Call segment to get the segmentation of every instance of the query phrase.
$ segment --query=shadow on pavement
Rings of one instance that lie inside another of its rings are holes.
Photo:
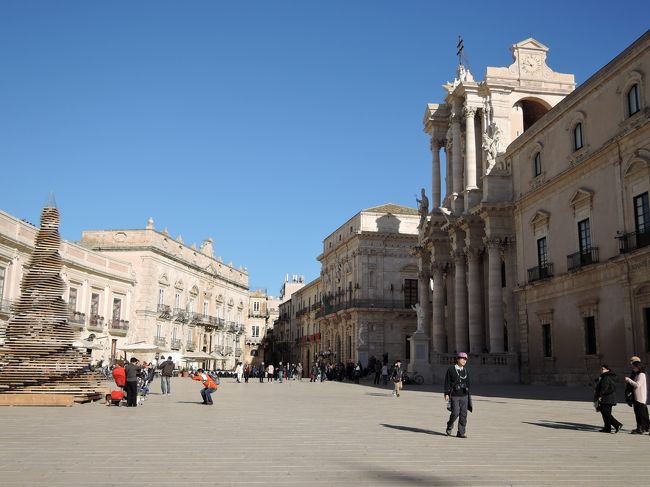
[[[403,485],[442,486],[448,486],[450,487],[468,484],[465,482],[455,482],[437,477],[428,474],[409,472],[407,465],[401,466],[405,470],[400,470],[383,468],[376,464],[372,464],[372,466],[357,463],[357,467],[363,471],[364,476],[376,481],[378,485],[384,485],[399,486]]]
[[[586,424],[569,422],[548,421],[544,420],[541,420],[537,422],[521,422],[527,424],[549,428],[556,429],[563,429],[579,431],[583,431],[598,432],[601,427]]]
[[[437,436],[448,436],[444,433],[438,432],[436,431],[418,428],[406,426],[398,425],[394,425],[381,423],[381,425],[388,428],[411,432],[422,433]]]
[[[379,393],[367,392],[366,395],[373,396],[385,397],[389,397],[393,394],[389,393]]]

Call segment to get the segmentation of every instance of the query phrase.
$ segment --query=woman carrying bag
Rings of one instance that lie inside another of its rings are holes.
[[[616,383],[615,385],[616,376],[605,363],[601,367],[601,374],[596,384],[594,396],[594,400],[597,409],[601,414],[603,419],[604,425],[600,432],[609,433],[618,433],[622,426],[620,422],[613,417],[612,412],[612,408],[616,403]]]
[[[632,366],[632,372],[631,376],[625,378],[626,383],[634,389],[633,393],[634,399],[633,406],[637,425],[636,429],[631,431],[631,434],[641,434],[650,430],[650,421],[648,416],[647,401],[647,385],[645,369],[639,360],[633,360],[631,364]],[[633,359],[638,359],[638,357],[633,357]]]

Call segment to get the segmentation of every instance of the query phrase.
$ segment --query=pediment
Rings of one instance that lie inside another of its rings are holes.
[[[642,149],[638,149],[632,156],[628,161],[625,170],[625,178],[637,172],[650,169],[650,151]]]
[[[184,289],[184,285],[182,280],[177,280],[175,284],[175,288],[179,290],[183,290]]]
[[[530,221],[530,224],[534,226],[542,224],[547,224],[550,217],[550,213],[546,211],[542,210],[538,210]]]
[[[169,286],[169,280],[166,274],[162,274],[159,279],[159,284],[163,286]]]
[[[581,204],[584,204],[585,202],[589,202],[590,206],[593,199],[594,192],[588,189],[584,188],[579,188],[574,194],[570,200],[570,204],[574,207]]]
[[[533,38],[530,37],[513,45],[513,49],[527,49],[547,51],[550,49],[540,42]]]

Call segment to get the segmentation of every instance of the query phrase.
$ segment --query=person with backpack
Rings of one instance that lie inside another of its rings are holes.
[[[205,369],[199,368],[196,375],[192,376],[192,380],[200,381],[204,387],[201,391],[201,395],[203,399],[202,404],[207,405],[213,405],[213,401],[211,395],[213,393],[217,390],[217,385],[212,377],[208,374],[203,371]]]

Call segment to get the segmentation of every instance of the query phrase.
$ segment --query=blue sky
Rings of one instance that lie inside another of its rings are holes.
[[[251,287],[264,287],[276,295],[285,274],[304,274],[309,281],[318,275],[322,239],[361,209],[389,202],[413,206],[418,188],[430,186],[430,151],[421,123],[426,103],[443,101],[442,84],[454,77],[456,37],[463,35],[471,69],[476,78],[483,78],[485,67],[511,64],[510,45],[532,36],[550,48],[548,63],[555,71],[573,73],[580,84],[648,29],[650,2],[627,1],[623,10],[608,2],[544,2],[540,11],[523,2],[498,2],[490,12],[483,2],[468,2],[456,13],[436,2],[420,0],[236,1],[4,1],[0,3],[0,159],[2,179],[0,209],[35,223],[49,191],[54,191],[62,214],[62,236],[77,241],[84,229],[143,228],[150,215],[159,231],[165,228],[189,244],[213,236],[216,255],[249,269]]]

